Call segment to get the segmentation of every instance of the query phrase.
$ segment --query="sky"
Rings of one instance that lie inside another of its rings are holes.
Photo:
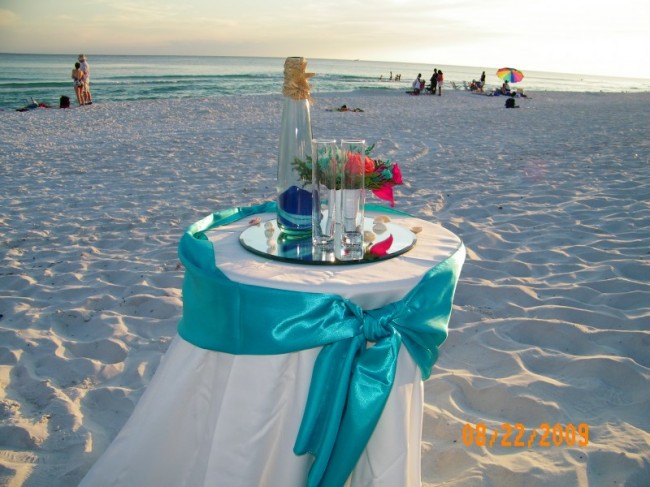
[[[650,0],[463,0],[155,0],[0,0],[0,52],[52,54],[145,54],[285,57],[298,56],[315,59],[350,59],[484,67],[510,66],[525,70],[627,77],[650,78],[650,64],[647,52],[650,45]]]

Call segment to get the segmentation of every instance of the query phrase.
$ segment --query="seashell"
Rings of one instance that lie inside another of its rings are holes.
[[[275,232],[274,228],[268,229],[269,228],[265,229],[264,234],[267,239],[271,237]]]
[[[264,226],[265,229],[267,230],[272,229],[270,230],[274,230],[274,226],[272,222],[271,221],[267,221]]]
[[[376,235],[373,232],[369,231],[365,230],[367,231],[364,231],[364,241],[367,242],[372,242],[376,239]]]
[[[391,221],[390,217],[386,215],[379,215],[374,218],[373,223],[377,224],[378,223],[387,223]]]
[[[422,232],[423,228],[420,226],[414,226],[409,229],[415,234],[419,234],[418,233]]]
[[[257,217],[252,219],[248,222],[249,224],[250,225],[257,225],[261,223],[261,217]]]
[[[387,231],[387,228],[385,224],[380,222],[381,223],[375,223],[373,226],[373,231],[378,234],[383,233]]]

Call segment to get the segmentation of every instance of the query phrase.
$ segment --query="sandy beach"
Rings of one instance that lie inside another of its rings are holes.
[[[396,208],[449,229],[461,237],[468,252],[456,294],[449,335],[425,389],[422,470],[424,486],[650,486],[650,146],[650,94],[532,92],[516,101],[520,109],[504,109],[504,99],[448,90],[442,96],[350,93],[316,96],[311,115],[315,136],[359,136],[376,145],[373,154],[399,163],[406,183],[396,188]],[[184,271],[176,253],[179,239],[190,224],[217,210],[274,200],[281,96],[237,96],[201,99],[103,103],[97,94],[94,106],[0,113],[0,487],[75,487],[130,416],[176,332],[182,306],[181,287]],[[527,441],[535,428],[541,434],[544,424],[577,431],[576,443],[554,442],[551,430],[547,444],[515,445],[519,423]],[[489,441],[496,430],[502,434],[512,425],[511,445]],[[363,112],[332,112],[344,103]],[[481,425],[486,425],[487,445],[478,444]],[[578,444],[588,428],[588,441]]]

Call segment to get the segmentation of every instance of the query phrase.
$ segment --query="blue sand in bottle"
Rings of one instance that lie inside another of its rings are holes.
[[[278,223],[283,231],[307,232],[311,230],[312,200],[312,192],[295,186],[290,187],[278,196],[278,211],[277,215]]]

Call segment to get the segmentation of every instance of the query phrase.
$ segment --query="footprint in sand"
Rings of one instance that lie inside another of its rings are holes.
[[[134,408],[134,403],[127,397],[124,389],[118,388],[105,387],[88,391],[82,403],[84,408],[92,412],[93,421],[95,421],[106,426],[112,430],[124,423],[128,418]]]
[[[31,436],[28,430],[19,426],[8,425],[0,427],[0,436],[2,439],[3,449],[11,448],[13,450],[30,450],[35,449],[40,446],[39,443],[35,437]],[[2,481],[2,470],[0,470],[0,485],[5,485]]]
[[[49,378],[61,388],[75,386],[81,383],[89,377],[95,377],[101,366],[86,358],[66,358],[50,354],[45,354],[35,360],[35,371],[39,377]]]
[[[81,340],[90,340],[98,338],[111,336],[115,330],[110,324],[110,321],[101,316],[96,316],[96,311],[85,309],[70,309],[66,310],[56,310],[51,317],[54,322],[54,330],[58,335],[68,339]]]
[[[129,351],[123,343],[112,339],[103,339],[90,342],[71,342],[67,344],[67,349],[76,356],[100,361],[105,364],[116,364],[124,361]]]

